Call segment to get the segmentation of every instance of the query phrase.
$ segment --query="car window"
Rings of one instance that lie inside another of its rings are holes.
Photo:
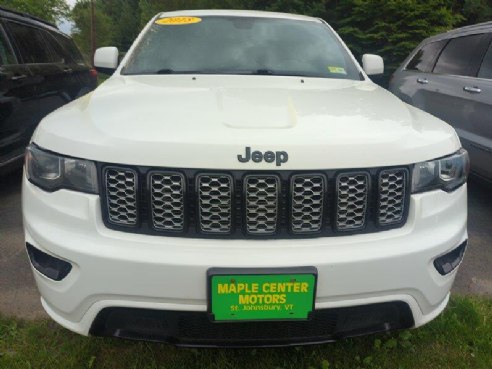
[[[49,48],[49,50],[52,55],[52,62],[63,63],[67,62],[68,59],[67,54],[59,44],[53,38],[50,33],[50,32],[42,30],[41,32]]]
[[[433,72],[439,74],[444,74],[466,76],[476,76],[478,66],[477,63],[477,58],[481,58],[483,54],[483,34],[474,35],[459,37],[450,40],[439,57]]]
[[[227,16],[203,16],[194,24],[174,25],[166,23],[166,18],[159,19],[147,31],[133,53],[124,69],[122,74],[168,74],[177,73],[228,74],[256,74],[349,79],[360,80],[359,71],[350,56],[330,28],[320,22],[285,19]]]
[[[442,49],[447,42],[447,40],[442,40],[440,41],[432,42],[422,47],[415,55],[405,68],[408,70],[415,70],[427,73],[432,71],[436,59]]]
[[[50,35],[55,39],[57,44],[61,47],[64,53],[74,62],[81,65],[85,65],[85,60],[72,39],[62,35],[54,32],[50,32]]]
[[[16,64],[16,60],[12,50],[8,41],[2,30],[0,30],[0,65]]]
[[[479,78],[492,79],[492,43],[491,43],[486,54],[484,58],[480,69],[478,75]]]
[[[9,30],[10,30],[24,62],[27,63],[50,63],[58,61],[59,57],[56,56],[51,52],[50,47],[43,36],[42,31],[34,27],[27,26],[16,22],[11,22],[7,22]]]

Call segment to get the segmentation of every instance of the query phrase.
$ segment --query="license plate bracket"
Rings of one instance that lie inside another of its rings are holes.
[[[208,313],[211,320],[215,322],[232,322],[282,320],[306,320],[310,318],[311,313],[314,309],[317,281],[317,268],[310,266],[304,267],[274,268],[212,268],[207,271],[207,287]]]

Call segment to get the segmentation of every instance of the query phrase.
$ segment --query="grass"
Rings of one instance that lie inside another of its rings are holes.
[[[225,369],[255,368],[288,369],[375,369],[379,368],[404,369],[431,369],[449,368],[492,369],[492,299],[473,297],[454,297],[444,313],[425,327],[388,334],[381,334],[339,341],[333,344],[276,349],[181,349],[165,344],[136,342],[105,338],[89,338],[76,335],[47,320],[30,322],[0,317],[0,368],[14,369],[19,368],[43,368],[66,369],[73,368],[100,369],[105,368],[134,369],[176,368]]]
[[[110,76],[102,73],[98,73],[98,79],[97,86],[101,85],[101,84],[107,80]]]

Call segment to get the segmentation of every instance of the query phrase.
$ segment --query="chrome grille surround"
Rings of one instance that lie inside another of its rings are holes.
[[[379,177],[378,202],[379,200],[378,213],[378,223],[381,225],[387,225],[400,223],[403,220],[405,208],[406,191],[408,174],[408,170],[403,168],[394,169],[384,170],[380,172]]]
[[[336,210],[336,228],[341,231],[351,231],[365,228],[366,220],[367,201],[369,189],[369,174],[364,172],[358,172],[354,173],[343,173],[338,176],[336,182],[337,199]]]
[[[319,232],[323,224],[323,217],[325,193],[326,184],[324,176],[320,175],[294,175],[291,180],[291,232],[300,234],[305,233],[312,233]]]
[[[280,182],[279,177],[272,175],[247,175],[244,182],[245,194],[246,220],[246,231],[250,234],[273,234],[277,231],[278,215],[278,206]]]
[[[132,169],[113,167],[109,167],[105,169],[104,176],[108,216],[110,222],[117,225],[128,226],[136,226],[138,222],[137,191],[138,181],[137,173]]]
[[[151,202],[151,210],[152,226],[156,229],[170,231],[184,231],[185,200],[185,178],[183,174],[176,172],[168,172],[154,171],[149,174],[149,181]]]
[[[232,207],[233,185],[233,180],[230,175],[220,174],[200,174],[197,179],[199,218],[198,222],[201,231],[207,233],[216,233],[229,234],[232,230]]]

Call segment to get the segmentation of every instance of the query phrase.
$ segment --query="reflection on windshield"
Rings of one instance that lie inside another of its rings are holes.
[[[199,18],[194,17],[193,22],[176,24],[175,17],[159,19],[146,33],[123,70],[123,74],[228,74],[297,76],[354,79],[359,80],[359,73],[354,63],[333,33],[326,25],[313,21],[304,21],[284,19],[223,16],[208,16]]]

